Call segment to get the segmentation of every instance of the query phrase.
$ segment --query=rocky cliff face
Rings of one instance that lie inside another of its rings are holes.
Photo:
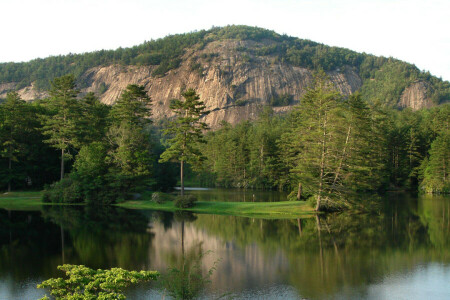
[[[430,87],[428,83],[421,81],[415,82],[408,86],[403,92],[400,99],[399,107],[404,108],[411,107],[414,111],[422,108],[430,108],[433,104],[431,100],[427,95],[429,91]]]
[[[211,42],[205,49],[198,51],[193,50],[186,53],[179,68],[170,71],[163,77],[155,78],[150,75],[154,67],[118,66],[111,66],[92,69],[82,79],[90,83],[85,92],[97,91],[105,84],[107,89],[100,97],[103,102],[113,104],[124,88],[131,83],[141,84],[145,86],[153,100],[153,114],[156,119],[167,116],[171,116],[169,105],[171,99],[180,97],[181,92],[187,88],[193,88],[197,91],[211,113],[206,117],[206,121],[213,129],[223,120],[233,124],[243,120],[255,118],[262,109],[271,99],[285,95],[290,95],[293,100],[292,104],[298,102],[312,81],[312,72],[306,69],[278,63],[266,57],[250,57],[235,50],[240,47],[254,47],[255,42],[243,41]],[[348,95],[360,88],[362,83],[356,72],[349,69],[328,73],[331,79],[342,93]],[[275,111],[281,112],[288,110],[291,106],[275,107]]]
[[[239,51],[240,48],[253,49],[263,46],[270,45],[271,41],[263,42],[227,40],[208,43],[204,49],[191,49],[186,52],[180,66],[161,77],[153,77],[151,74],[155,66],[123,66],[115,65],[93,68],[87,71],[80,79],[87,88],[82,89],[82,93],[91,92],[96,92],[104,103],[113,104],[119,96],[122,90],[129,84],[135,84],[144,85],[153,100],[153,117],[157,119],[171,116],[169,105],[171,99],[180,97],[181,92],[189,87],[195,89],[211,112],[206,118],[206,122],[213,128],[217,127],[222,120],[235,124],[243,120],[256,118],[262,108],[275,98],[288,95],[292,100],[290,105],[274,107],[275,112],[283,112],[289,110],[293,104],[298,103],[307,88],[312,82],[313,74],[310,70],[278,62],[272,57],[266,56],[253,57],[246,52]],[[337,88],[345,95],[350,95],[362,86],[362,81],[355,70],[349,67],[327,73]],[[426,86],[417,83],[409,87],[402,95],[401,105],[415,109],[428,106],[426,95]],[[24,100],[29,100],[45,97],[45,93],[37,93],[32,86],[18,91]],[[11,84],[0,85],[0,97],[4,97],[7,90],[12,88]]]

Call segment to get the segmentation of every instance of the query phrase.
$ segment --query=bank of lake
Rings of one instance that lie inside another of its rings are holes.
[[[145,194],[142,200],[130,200],[115,205],[125,208],[132,209],[147,209],[173,212],[182,210],[196,213],[225,215],[269,219],[291,219],[311,217],[315,215],[313,208],[306,202],[300,201],[259,202],[226,202],[198,201],[193,208],[182,209],[175,207],[174,202],[170,200],[160,204],[150,200],[152,194]],[[42,192],[13,192],[0,195],[0,208],[12,210],[26,210],[35,209],[40,206],[45,205],[71,205],[62,203],[46,203],[41,200]]]

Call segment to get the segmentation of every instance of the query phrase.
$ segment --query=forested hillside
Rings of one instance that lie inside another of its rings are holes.
[[[103,50],[90,53],[57,56],[20,63],[0,63],[0,97],[5,97],[8,90],[34,89],[39,96],[46,95],[38,93],[48,90],[50,81],[57,77],[67,74],[72,74],[77,78],[79,87],[89,89],[101,95],[118,83],[110,82],[96,82],[94,87],[93,80],[94,75],[87,70],[115,65],[139,67],[130,71],[136,72],[141,67],[145,74],[138,78],[150,86],[157,83],[155,79],[168,76],[171,70],[175,71],[183,65],[187,66],[187,74],[197,74],[202,80],[210,80],[207,69],[216,68],[218,79],[222,85],[228,85],[228,96],[233,104],[241,106],[255,102],[269,103],[275,106],[285,106],[300,98],[305,86],[299,86],[302,91],[290,90],[279,86],[265,87],[266,91],[253,96],[248,87],[236,83],[236,76],[248,76],[247,81],[257,80],[258,76],[270,76],[262,73],[251,77],[251,71],[263,62],[268,62],[263,67],[274,73],[277,66],[284,67],[302,68],[311,71],[323,70],[339,74],[354,73],[361,82],[356,84],[351,84],[350,94],[359,89],[364,100],[372,102],[378,101],[392,107],[411,107],[415,108],[428,107],[450,100],[450,83],[437,78],[427,72],[423,72],[413,65],[392,58],[378,57],[341,48],[328,46],[315,42],[278,34],[270,30],[245,26],[228,26],[169,36],[161,39],[149,41],[135,47],[112,50]],[[287,86],[291,86],[300,79],[288,75],[280,79]],[[183,85],[193,85],[202,94],[198,83],[191,80],[179,83],[178,92]],[[239,74],[238,70],[232,68],[233,62],[245,65],[244,74]],[[336,79],[335,84],[340,85],[342,80],[349,81],[348,75],[343,79]],[[227,102],[218,104],[215,108],[225,109]],[[231,60],[225,66],[220,62],[225,59]],[[121,84],[120,90],[134,81]],[[305,85],[310,83],[310,76],[302,79],[306,81]],[[417,89],[420,95],[410,95]],[[155,100],[165,102],[159,95]],[[115,91],[113,98],[117,98],[119,91]],[[176,78],[170,77],[170,81],[177,82]],[[208,89],[218,89],[215,85]],[[293,73],[302,71],[296,68]],[[186,77],[186,72],[179,75]]]
[[[0,69],[5,100],[0,106],[0,189],[40,189],[60,178],[58,182],[47,188],[46,200],[60,202],[87,202],[107,204],[129,198],[134,191],[167,190],[175,186],[178,163],[192,166],[187,171],[188,182],[202,185],[287,190],[291,199],[312,199],[317,210],[332,210],[364,204],[364,199],[353,201],[351,196],[366,192],[406,189],[431,193],[448,193],[450,189],[450,121],[449,83],[419,71],[415,66],[397,60],[372,56],[277,34],[263,29],[241,26],[231,26],[169,37],[127,49],[56,57],[19,64],[3,64]],[[44,98],[26,102],[22,95],[32,81]],[[197,103],[191,107],[192,115],[187,114],[189,101]]]

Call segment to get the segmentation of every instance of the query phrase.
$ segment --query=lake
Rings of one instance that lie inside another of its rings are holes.
[[[46,291],[36,289],[36,284],[51,277],[63,276],[55,267],[63,263],[82,264],[92,268],[104,268],[119,267],[136,270],[156,270],[166,273],[169,268],[189,268],[193,272],[201,272],[204,276],[215,266],[209,281],[197,297],[207,299],[224,298],[257,299],[450,299],[450,197],[426,196],[414,197],[404,194],[390,194],[383,201],[378,210],[370,214],[331,214],[315,218],[288,220],[269,220],[213,215],[133,210],[111,207],[44,207],[38,211],[9,211],[0,209],[0,299],[39,299]],[[282,198],[282,194],[246,191],[205,190],[194,192],[203,200],[222,201],[229,199],[247,201],[276,201]],[[169,292],[156,283],[138,285],[127,290],[128,299],[167,299]],[[179,282],[177,278],[167,276],[168,280]]]

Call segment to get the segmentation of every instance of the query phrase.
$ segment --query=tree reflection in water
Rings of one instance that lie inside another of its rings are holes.
[[[202,242],[193,243],[188,249],[185,249],[185,222],[192,222],[196,220],[196,216],[189,212],[175,212],[174,219],[180,223],[181,239],[181,256],[179,250],[175,249],[166,253],[164,258],[170,266],[166,272],[160,279],[161,287],[172,297],[176,299],[195,299],[203,291],[206,284],[210,282],[210,278],[213,272],[216,268],[217,260],[205,275],[203,271],[203,257],[210,252],[204,252]]]
[[[288,296],[318,299],[329,298],[366,298],[374,286],[397,274],[409,274],[422,266],[428,266],[435,262],[448,269],[450,262],[450,202],[448,197],[424,197],[409,199],[404,194],[389,197],[379,209],[369,214],[329,214],[315,218],[288,220],[268,220],[212,215],[177,214],[147,211],[136,211],[103,207],[44,207],[41,212],[28,212],[0,210],[0,290],[10,289],[7,298],[23,299],[23,285],[34,278],[40,282],[51,277],[59,276],[56,266],[62,263],[63,255],[66,263],[87,265],[92,268],[120,267],[133,270],[158,270],[167,275],[166,293],[186,298],[198,296],[216,297],[228,292],[237,297],[282,297],[286,295],[284,288],[289,287]],[[154,286],[144,285],[128,291],[131,299],[156,295]],[[210,277],[208,272],[218,258],[224,258]],[[215,252],[205,256],[209,249]]]

